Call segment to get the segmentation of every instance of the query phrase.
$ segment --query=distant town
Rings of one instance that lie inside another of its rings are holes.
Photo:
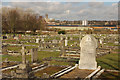
[[[86,20],[71,21],[66,20],[62,21],[53,19],[49,19],[48,16],[48,14],[46,14],[44,19],[45,19],[46,22],[48,27],[51,28],[56,28],[68,30],[72,29],[76,30],[75,29],[81,30],[86,29],[97,29],[95,28],[106,29],[115,30],[116,31],[118,27],[118,21],[105,21],[91,20],[90,21]]]

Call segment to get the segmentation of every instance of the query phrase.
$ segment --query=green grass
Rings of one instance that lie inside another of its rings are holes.
[[[41,60],[45,58],[52,57],[59,57],[60,53],[61,52],[51,52],[43,51],[39,51],[38,54],[38,60]],[[22,59],[22,57],[20,56],[13,56],[7,55],[3,55],[2,58],[3,62],[7,57],[9,61],[21,61]],[[65,65],[76,64],[74,62],[70,63],[72,62],[60,62],[53,60],[49,62],[51,63],[49,64],[60,65]],[[29,55],[25,56],[27,57],[27,60],[31,62],[31,56]]]
[[[19,51],[21,50],[21,47],[16,47],[18,46],[13,47],[9,46],[7,48],[8,50]]]
[[[112,51],[119,52],[120,52],[120,49],[116,49]]]
[[[10,40],[2,40],[3,42],[8,43],[16,42],[16,40],[12,40],[8,39]]]
[[[2,58],[3,62],[7,57],[8,59],[8,61],[20,61],[21,62],[22,61],[22,57],[20,56],[15,56],[7,55],[3,55]],[[30,60],[30,56],[28,55],[26,56],[27,60],[31,61]]]
[[[108,43],[104,45],[111,46],[120,46],[119,44],[109,43]]]
[[[104,78],[109,78],[111,80],[116,80],[120,79],[119,73],[120,75],[120,73],[116,72],[117,73],[113,72],[108,72],[106,71],[103,73],[102,74],[100,77],[101,79]]]
[[[43,51],[39,51],[38,54],[39,57],[37,58],[40,60],[44,59],[42,58],[53,57],[58,57],[60,54],[60,52],[55,51],[57,52],[51,52]]]
[[[7,57],[8,59],[8,61],[21,61],[22,57],[21,59],[21,56],[13,56],[7,55],[3,55],[2,58],[3,62]]]
[[[118,70],[118,63],[119,61],[120,63],[120,59],[118,62],[118,55],[117,53],[110,53],[112,54],[108,54],[104,56],[97,58],[98,67],[99,65],[103,68],[108,69],[114,69]],[[39,51],[38,54],[38,59],[41,60],[45,58],[52,57],[59,57],[60,53],[61,52],[53,52],[43,51]],[[8,58],[9,61],[21,61],[21,56],[15,56],[3,55],[2,58],[2,60],[5,60],[5,58]],[[63,65],[68,65],[71,63],[65,62],[61,62],[51,61],[50,64]],[[10,47],[9,45],[8,50],[20,51],[21,47]],[[28,50],[36,47],[37,49],[37,46],[27,46],[26,49],[28,49]],[[72,42],[69,41],[68,45],[69,43],[69,45],[75,42],[70,41]],[[30,56],[27,56],[27,58],[30,62]],[[31,45],[33,45],[32,42]],[[119,50],[114,50],[117,51]],[[36,44],[35,42],[34,44]],[[71,64],[73,64],[72,62]]]
[[[98,66],[99,64],[102,68],[109,69],[113,69],[118,70],[119,69],[118,64],[120,61],[119,59],[118,61],[118,53],[110,53],[112,54],[108,54],[104,56],[97,58]]]
[[[23,47],[13,46],[15,47],[8,46],[7,48],[8,50],[19,51],[20,52],[22,48]],[[39,48],[36,46],[26,46],[26,49],[29,50],[33,48]],[[35,43],[35,45],[36,45],[36,44]]]
[[[24,43],[24,45],[40,45],[37,43]]]
[[[36,40],[34,39],[19,39],[19,41],[25,41],[32,40]]]
[[[36,46],[26,46],[26,49],[29,50],[33,48],[39,48]]]
[[[38,59],[41,60],[44,58],[51,57],[58,57],[60,53],[58,52],[51,52],[43,51],[39,51],[38,54]],[[9,61],[21,61],[22,57],[21,59],[21,56],[15,56],[7,55],[3,55],[2,58],[3,62],[7,57]],[[31,56],[29,55],[26,56],[29,61],[31,60]]]

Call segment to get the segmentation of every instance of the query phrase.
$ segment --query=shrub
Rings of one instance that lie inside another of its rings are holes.
[[[58,34],[65,34],[65,31],[59,31]]]

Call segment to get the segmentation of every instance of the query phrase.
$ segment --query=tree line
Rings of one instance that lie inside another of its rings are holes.
[[[45,29],[46,24],[43,18],[43,17],[38,14],[37,14],[33,11],[30,9],[25,10],[18,8],[11,8],[3,7],[2,10],[2,32],[5,33],[12,33],[21,32],[19,31],[23,32],[27,31],[31,31],[35,32],[37,30],[41,30]]]

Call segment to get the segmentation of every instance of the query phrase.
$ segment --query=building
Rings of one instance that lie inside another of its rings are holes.
[[[82,23],[83,26],[87,26],[88,25],[88,21],[87,20],[83,20]]]

